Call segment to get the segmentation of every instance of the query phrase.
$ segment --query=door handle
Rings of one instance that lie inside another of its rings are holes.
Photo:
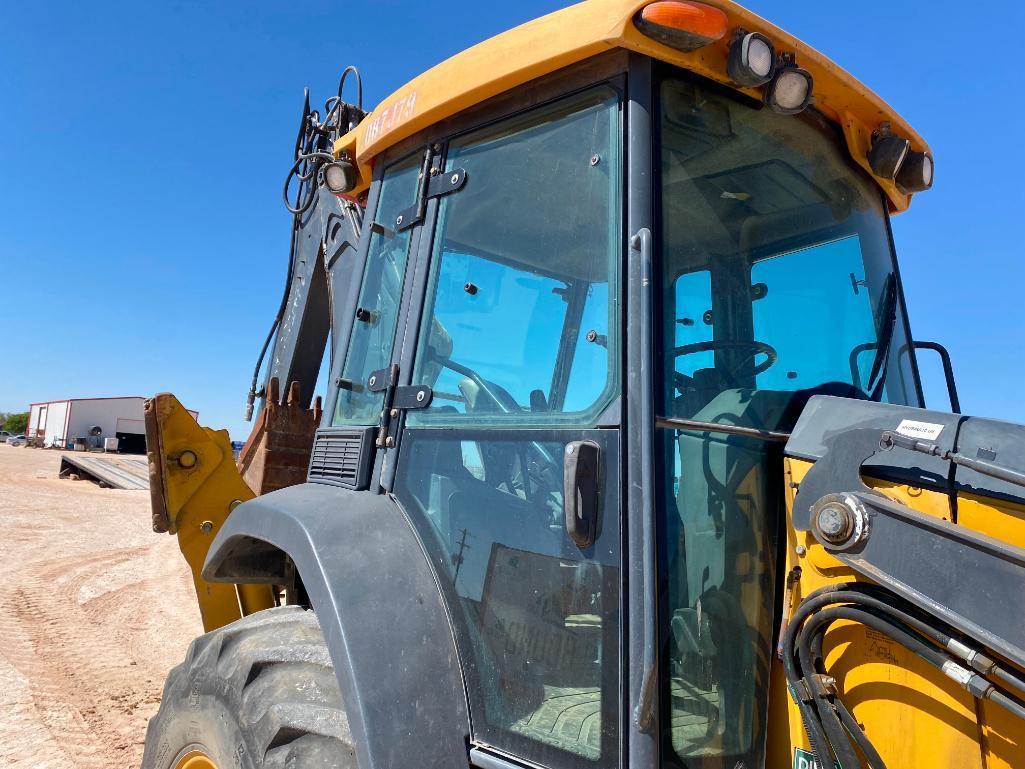
[[[566,533],[580,549],[585,549],[594,544],[600,532],[600,490],[602,463],[600,446],[595,441],[582,440],[568,443],[564,451],[564,492],[563,497]]]

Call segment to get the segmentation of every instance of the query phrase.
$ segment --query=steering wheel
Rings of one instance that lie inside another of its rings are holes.
[[[754,340],[745,341],[712,340],[701,342],[691,343],[675,347],[673,351],[674,359],[683,356],[703,352],[722,350],[748,350],[752,358],[763,353],[767,358],[746,372],[749,376],[754,376],[764,372],[776,363],[778,354],[774,347],[766,343]],[[680,392],[693,386],[693,378],[674,370],[673,375],[675,385]],[[746,366],[746,359],[741,364],[721,374],[730,386],[735,386],[737,377]]]

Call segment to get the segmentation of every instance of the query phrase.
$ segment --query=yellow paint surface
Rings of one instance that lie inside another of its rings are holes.
[[[825,645],[827,670],[836,678],[841,696],[889,767],[936,767],[964,769],[994,769],[1025,764],[998,763],[997,751],[1007,758],[1008,728],[1016,728],[1002,718],[990,728],[990,712],[984,708],[981,726],[974,698],[949,679],[889,638],[856,623],[836,622],[827,633]],[[798,606],[801,597],[825,585],[860,579],[816,543],[810,532],[796,532],[788,524],[787,570],[798,564],[803,570],[791,605]],[[776,661],[770,709],[769,765],[790,765],[794,747],[808,748],[799,712],[786,693],[781,663]],[[946,494],[866,479],[866,483],[891,498],[926,514],[950,521],[950,505]],[[812,464],[800,460],[786,459],[787,481],[799,484]],[[787,501],[788,523],[797,491],[788,484]],[[1019,722],[1016,727],[1019,741],[1023,727]],[[909,553],[909,557],[927,557],[923,554]],[[806,548],[799,556],[798,545]]]
[[[410,81],[381,102],[355,130],[335,143],[335,153],[357,159],[363,180],[370,178],[369,168],[374,158],[390,146],[440,121],[510,89],[603,52],[619,48],[645,54],[728,85],[726,66],[730,34],[720,41],[686,54],[647,38],[633,24],[634,15],[647,4],[647,0],[587,0],[515,28],[461,52]],[[710,0],[706,3],[726,12],[731,33],[738,28],[761,32],[771,39],[778,51],[796,53],[796,62],[814,75],[814,106],[843,129],[854,160],[866,168],[867,138],[884,122],[889,122],[895,132],[909,139],[914,150],[929,150],[923,139],[886,103],[846,71],[814,49],[730,0]],[[911,199],[890,183],[879,181],[895,212],[906,209]],[[737,89],[759,98],[759,89]]]
[[[155,470],[161,474],[170,533],[177,534],[178,544],[191,570],[205,630],[209,631],[230,623],[246,615],[275,605],[270,585],[238,585],[208,582],[202,578],[201,571],[211,543],[234,506],[255,496],[243,480],[234,462],[227,431],[201,427],[174,396],[165,393],[155,397],[151,402],[158,432],[158,448],[147,447],[152,474]],[[183,463],[180,459],[190,451],[196,460]]]

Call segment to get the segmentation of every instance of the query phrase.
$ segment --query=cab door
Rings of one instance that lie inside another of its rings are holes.
[[[604,82],[442,142],[437,166],[445,176],[466,176],[462,188],[433,202],[423,231],[433,226],[433,241],[420,245],[420,295],[415,288],[405,335],[406,391],[429,394],[407,412],[394,450],[387,451],[384,478],[419,533],[447,597],[470,703],[473,746],[479,754],[510,755],[550,767],[611,767],[619,765],[620,681],[620,427],[621,357],[620,276],[623,257],[621,91],[615,84]]]

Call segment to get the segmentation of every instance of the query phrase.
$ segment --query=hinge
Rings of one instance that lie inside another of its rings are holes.
[[[467,173],[463,168],[459,168],[449,171],[443,172],[436,176],[431,177],[428,187],[427,196],[429,198],[441,197],[450,194],[459,190],[465,185],[467,178]]]
[[[460,190],[466,184],[467,176],[465,169],[459,168],[448,171],[440,171],[432,165],[437,153],[434,145],[429,145],[425,151],[424,159],[414,204],[397,215],[394,223],[396,231],[403,231],[422,222],[425,215],[427,201],[431,198],[441,197]]]
[[[385,392],[384,401],[377,430],[375,445],[380,448],[389,448],[394,446],[402,410],[427,408],[433,400],[433,389],[427,385],[397,385],[399,370],[398,364],[393,364],[388,368],[372,372],[368,378],[367,387],[370,392]]]

